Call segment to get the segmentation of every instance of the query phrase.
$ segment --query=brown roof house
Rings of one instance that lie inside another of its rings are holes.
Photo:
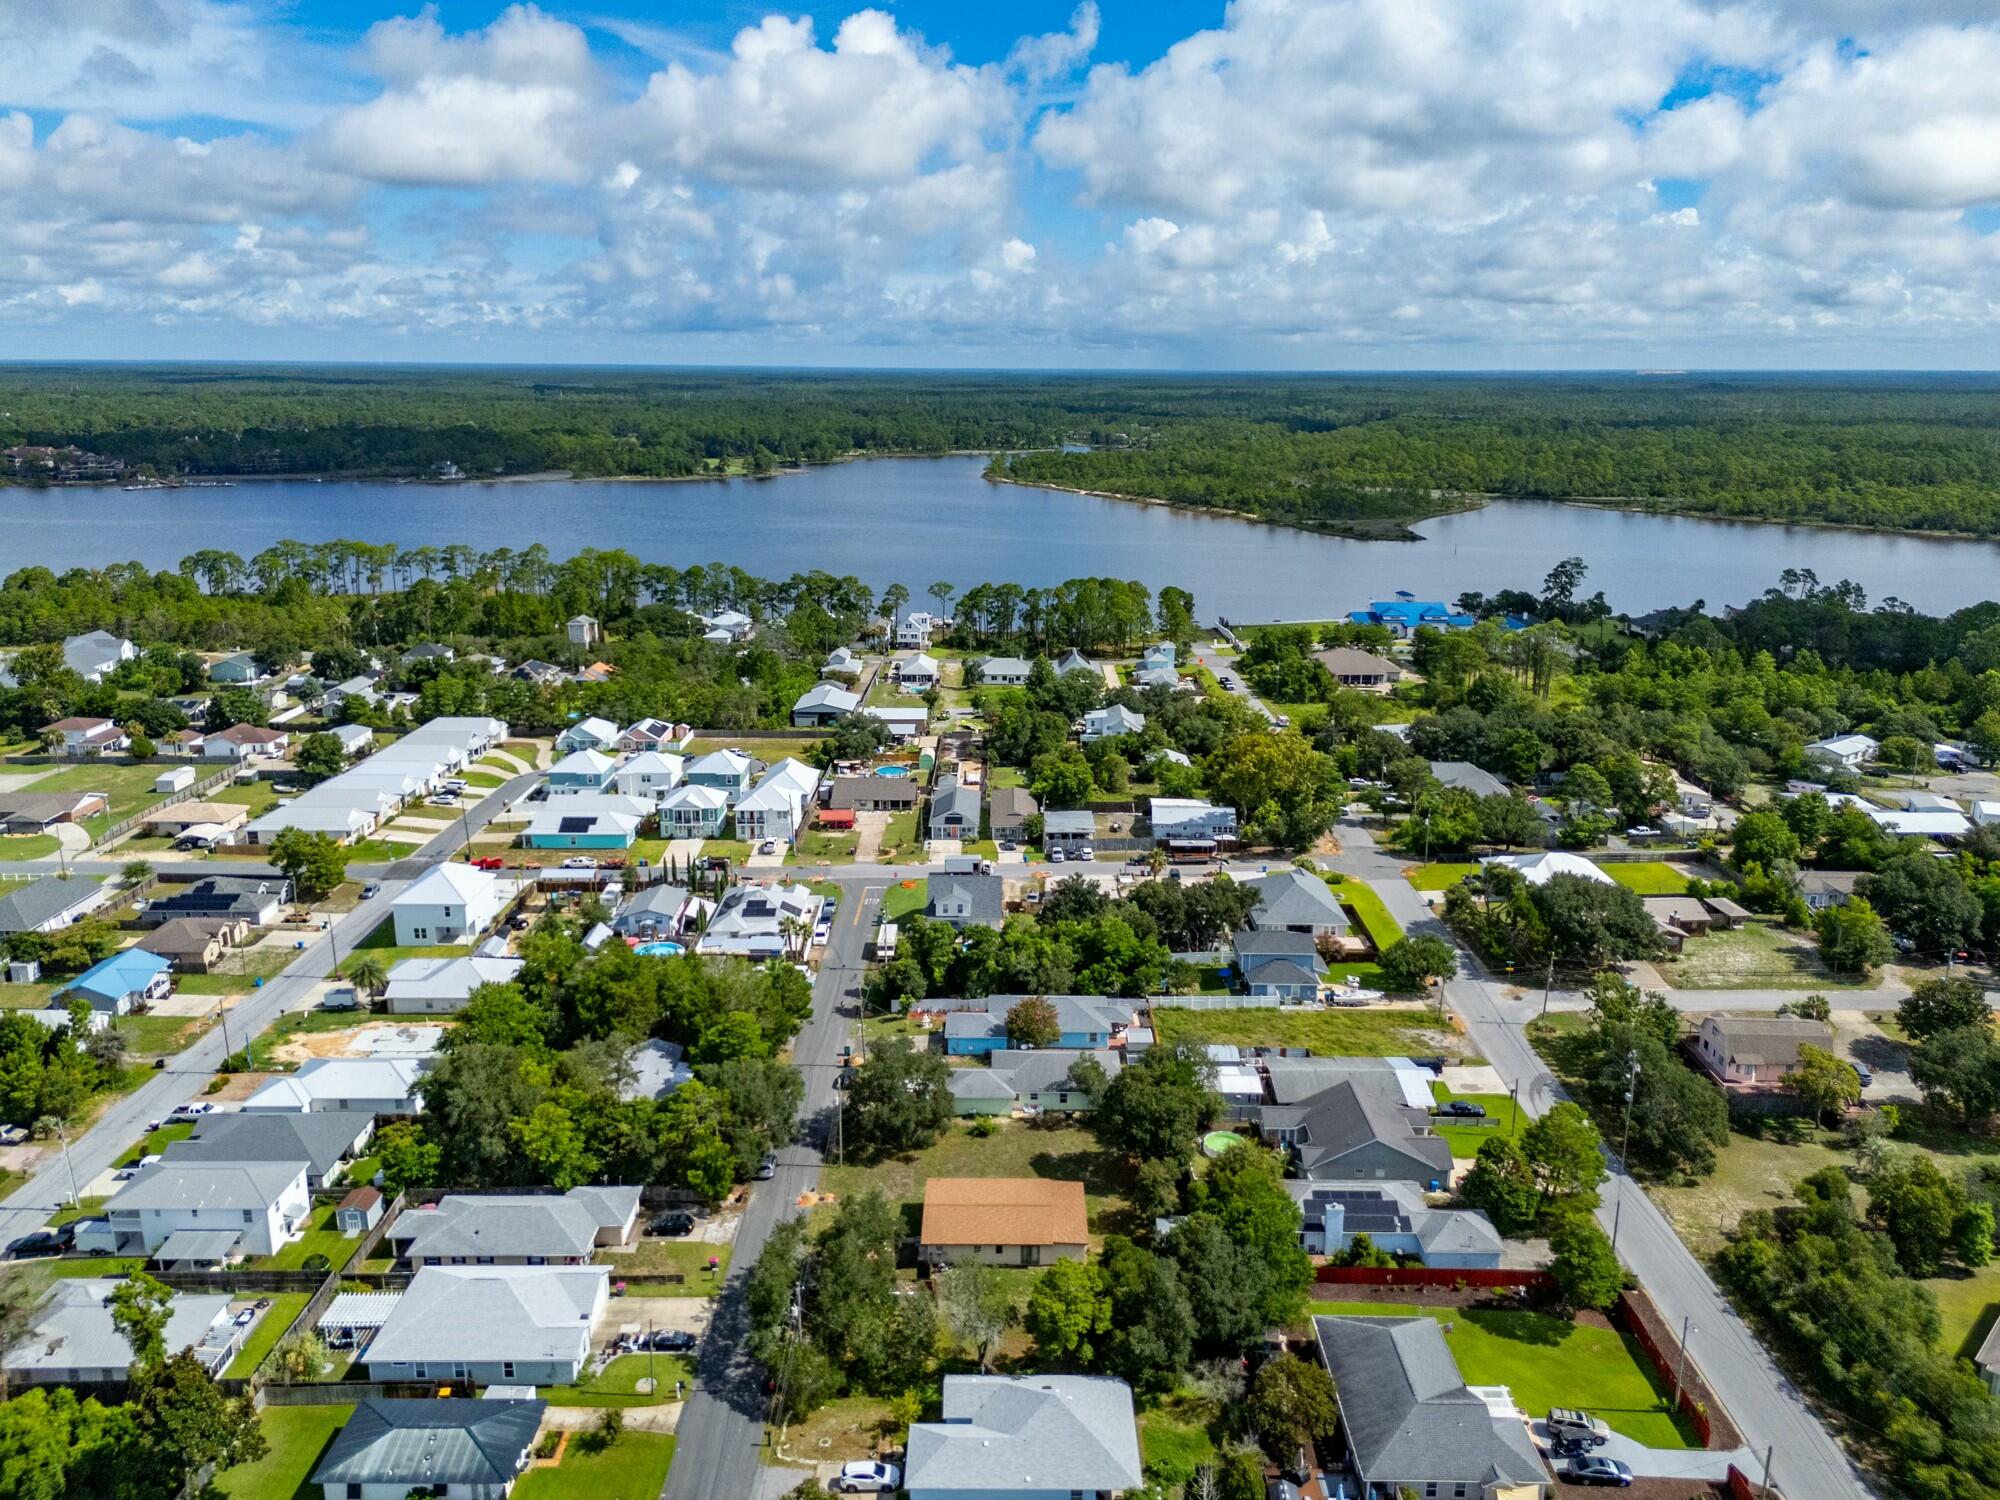
[[[171,961],[176,969],[184,973],[207,973],[254,930],[247,921],[219,918],[172,918],[145,936],[136,946]]]
[[[1340,685],[1367,690],[1384,691],[1403,677],[1403,670],[1397,663],[1357,648],[1341,646],[1314,653],[1314,657]]]
[[[1726,1089],[1778,1085],[1799,1066],[1801,1045],[1810,1044],[1831,1051],[1833,1028],[1827,1023],[1803,1017],[1708,1015],[1701,1022],[1691,1044],[1696,1057]]]
[[[1026,838],[1026,825],[1029,818],[1039,815],[1040,807],[1034,796],[1023,787],[1005,787],[993,789],[989,802],[989,816],[993,838],[997,840],[1020,840]]]
[[[926,1183],[920,1237],[919,1258],[932,1265],[974,1260],[997,1266],[1036,1266],[1063,1259],[1082,1260],[1087,1255],[1088,1235],[1084,1189],[1080,1182],[1039,1179],[981,1179],[935,1178]]]

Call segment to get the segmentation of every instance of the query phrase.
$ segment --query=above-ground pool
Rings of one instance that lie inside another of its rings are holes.
[[[908,767],[898,766],[883,766],[875,769],[873,774],[879,777],[907,777],[912,773]]]
[[[656,941],[637,945],[634,949],[635,954],[645,956],[672,956],[682,954],[685,950],[681,943],[669,941]]]
[[[1225,1152],[1244,1144],[1244,1137],[1233,1132],[1217,1130],[1209,1132],[1202,1138],[1201,1147],[1203,1153],[1211,1159],[1218,1158]]]

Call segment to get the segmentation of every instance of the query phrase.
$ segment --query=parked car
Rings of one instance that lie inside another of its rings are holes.
[[[663,1330],[654,1333],[651,1340],[652,1349],[662,1352],[685,1352],[693,1350],[699,1342],[696,1335],[685,1330]]]
[[[379,882],[369,881],[364,884],[360,893],[361,899],[372,899],[380,894],[381,886]]]
[[[1452,1100],[1444,1103],[1436,1110],[1439,1115],[1467,1118],[1485,1118],[1486,1112],[1484,1107],[1474,1102],[1463,1100]]]
[[[770,1180],[775,1176],[777,1168],[777,1159],[774,1152],[766,1155],[759,1165],[754,1175],[757,1180]]]
[[[1077,852],[1077,859],[1086,862],[1093,862],[1095,858],[1094,846],[1084,843]]]
[[[61,1231],[44,1229],[35,1231],[16,1240],[8,1246],[9,1254],[16,1260],[60,1255],[70,1248]]]
[[[1053,848],[1048,851],[1048,861],[1051,863],[1064,863],[1066,857],[1063,850],[1059,848]]]
[[[678,1237],[686,1236],[693,1231],[696,1222],[694,1214],[684,1211],[670,1211],[655,1218],[648,1226],[648,1234]]]
[[[1872,1072],[1868,1067],[1858,1061],[1850,1059],[1850,1064],[1853,1068],[1861,1085],[1865,1088],[1872,1085],[1874,1080]]]
[[[594,858],[586,856],[570,856],[562,860],[561,865],[563,869],[593,870],[597,868],[597,862]]]
[[[902,1473],[899,1466],[877,1460],[854,1460],[844,1464],[839,1474],[831,1483],[831,1488],[837,1493],[890,1493],[900,1488]]]
[[[777,854],[777,845],[776,840],[766,839],[758,845],[758,853],[765,856]]]
[[[1621,1461],[1604,1456],[1592,1454],[1570,1458],[1563,1472],[1563,1478],[1573,1484],[1615,1487],[1629,1487],[1634,1479],[1631,1469]]]
[[[471,862],[474,867],[485,870],[499,870],[505,868],[505,859],[499,856],[484,856],[473,859]]]
[[[1607,1425],[1582,1409],[1552,1408],[1547,1419],[1547,1429],[1551,1439],[1571,1439],[1586,1442],[1592,1447],[1603,1447],[1609,1440],[1610,1433]]]
[[[171,1122],[191,1122],[216,1112],[217,1107],[214,1103],[206,1101],[193,1101],[176,1107],[168,1117]]]

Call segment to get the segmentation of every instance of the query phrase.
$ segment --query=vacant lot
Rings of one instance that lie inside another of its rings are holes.
[[[573,1386],[549,1386],[539,1393],[554,1406],[624,1407],[660,1404],[672,1400],[677,1380],[691,1387],[695,1376],[689,1362],[678,1356],[658,1352],[628,1354],[614,1357],[599,1371]],[[640,1382],[651,1379],[654,1383],[648,1392],[639,1391]]]
[[[44,858],[54,856],[60,848],[59,840],[53,835],[43,834],[0,835],[0,861],[10,862]]]
[[[822,861],[848,863],[853,861],[859,834],[850,830],[831,830],[811,829],[802,834],[796,843],[796,862],[809,864]]]
[[[1464,1051],[1464,1039],[1436,1022],[1431,1012],[1418,1009],[1345,1009],[1324,1011],[1264,1009],[1197,1010],[1156,1005],[1152,1016],[1162,1045],[1187,1040],[1269,1046],[1303,1047],[1320,1056],[1378,1056],[1454,1054]]]
[[[1450,888],[1480,868],[1477,864],[1441,862],[1411,866],[1403,872],[1416,891],[1442,891]]]
[[[1687,872],[1680,867],[1669,863],[1653,861],[1649,862],[1607,862],[1600,867],[1618,883],[1643,895],[1682,895],[1687,889]]]
[[[106,794],[110,804],[109,813],[85,819],[83,825],[95,838],[110,824],[153,805],[164,798],[152,789],[162,767],[148,764],[126,765],[91,763],[68,767],[36,780],[29,789],[37,793],[80,791],[98,791]]]
[[[1439,1321],[1467,1385],[1506,1385],[1523,1412],[1543,1418],[1553,1406],[1585,1407],[1621,1434],[1656,1448],[1696,1448],[1701,1444],[1683,1418],[1669,1409],[1669,1392],[1658,1380],[1635,1340],[1597,1322],[1581,1323],[1532,1311],[1437,1308],[1370,1302],[1313,1303],[1315,1314],[1430,1315]]]
[[[1678,988],[1752,989],[1789,988],[1812,990],[1834,987],[1872,987],[1880,982],[1875,977],[1864,980],[1832,973],[1825,967],[1810,936],[1787,931],[1773,918],[1759,916],[1735,928],[1689,939],[1678,959],[1662,960],[1657,967],[1668,983]]]

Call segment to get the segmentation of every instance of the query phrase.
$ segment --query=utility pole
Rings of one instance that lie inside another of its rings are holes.
[[[1626,1173],[1626,1181],[1630,1180],[1626,1163],[1629,1146],[1629,1134],[1632,1104],[1636,1091],[1636,1080],[1640,1070],[1637,1054],[1635,1050],[1628,1053],[1628,1062],[1630,1070],[1624,1104],[1624,1117],[1619,1158],[1621,1170]],[[1619,1227],[1622,1221],[1622,1209],[1625,1193],[1624,1183],[1620,1183],[1617,1205],[1614,1214],[1614,1226],[1610,1245],[1615,1253]]]
[[[1553,975],[1555,960],[1552,952],[1548,961],[1545,989],[1544,1003],[1540,1014],[1544,1017],[1548,1014],[1552,993]]]
[[[1763,1476],[1760,1488],[1762,1500],[1768,1500],[1771,1494],[1770,1483],[1770,1474],[1774,1453],[1774,1446],[1767,1446],[1763,1467]]]
[[[1684,1323],[1673,1386],[1671,1409],[1678,1409],[1680,1402],[1688,1351],[1688,1346],[1692,1331],[1691,1314],[1684,1318]]]
[[[80,1208],[80,1195],[70,1154],[65,1122],[58,1120],[57,1128],[62,1147],[64,1161],[69,1180],[71,1197],[69,1205],[73,1208]]]

